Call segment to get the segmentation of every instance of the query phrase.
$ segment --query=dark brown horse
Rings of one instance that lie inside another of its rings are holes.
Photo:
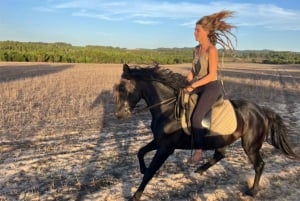
[[[138,157],[141,173],[144,174],[143,179],[138,189],[130,200],[139,200],[147,184],[169,156],[173,153],[175,149],[191,149],[191,137],[185,134],[181,127],[180,121],[176,120],[174,112],[176,94],[180,88],[184,88],[188,84],[184,76],[166,69],[157,66],[144,68],[136,67],[129,67],[126,63],[123,67],[123,72],[121,82],[114,87],[115,107],[115,115],[119,118],[128,118],[132,113],[137,103],[142,99],[144,99],[152,116],[151,128],[153,133],[153,140],[139,150]],[[226,146],[241,138],[242,146],[250,161],[254,165],[255,177],[253,185],[245,194],[254,196],[258,191],[260,178],[265,164],[260,155],[260,150],[265,139],[269,136],[271,144],[275,147],[280,149],[287,157],[295,159],[298,158],[289,145],[286,138],[287,129],[280,116],[268,108],[262,107],[248,101],[240,100],[231,100],[237,116],[238,125],[236,131],[230,135],[218,136],[206,135],[201,149],[206,150],[215,150],[213,157],[206,163],[198,168],[196,172],[202,173],[210,167],[225,157],[225,152]],[[149,166],[145,166],[144,155],[153,150],[157,150]]]

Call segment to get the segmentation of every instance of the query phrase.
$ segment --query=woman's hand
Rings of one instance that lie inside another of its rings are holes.
[[[192,85],[190,85],[186,87],[186,90],[190,93],[196,88],[192,87]]]

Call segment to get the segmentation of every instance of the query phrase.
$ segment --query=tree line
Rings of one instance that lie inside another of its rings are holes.
[[[36,62],[53,62],[76,63],[125,63],[148,64],[152,64],[156,63],[161,64],[172,64],[189,63],[192,61],[193,53],[193,47],[179,48],[168,48],[146,49],[129,49],[116,47],[102,46],[75,46],[65,43],[54,43],[32,42],[0,41],[0,61]],[[268,50],[256,51],[239,51],[227,52],[219,49],[220,60],[223,56],[224,61],[239,62],[250,62],[276,64],[300,64],[300,53],[296,52],[282,51],[272,51]]]

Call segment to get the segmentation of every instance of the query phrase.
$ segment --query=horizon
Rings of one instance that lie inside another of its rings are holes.
[[[135,0],[131,1],[81,0],[49,0],[45,1],[23,0],[12,0],[3,2],[0,8],[0,41],[36,42],[47,43],[66,43],[75,46],[106,46],[130,49],[148,49],[193,47],[197,45],[193,35],[195,22],[203,16],[224,10],[231,10],[235,12],[234,17],[225,20],[238,27],[232,31],[237,37],[236,50],[258,50],[283,51],[300,52],[300,42],[298,38],[300,34],[300,2],[273,0],[255,0],[245,2],[241,0],[215,1],[203,1],[187,0],[181,1],[177,0],[169,1],[147,0],[143,1]]]
[[[189,48],[193,49],[195,47],[166,47],[148,48],[127,48],[123,47],[113,46],[107,45],[109,46],[99,45],[89,45],[91,44],[83,45],[73,45],[73,44],[60,41],[56,42],[52,42],[34,41],[15,41],[7,40],[1,41],[0,39],[0,42],[9,42],[28,43],[32,43],[51,44],[63,44],[70,45],[73,47],[89,47],[87,46],[96,47],[108,47],[124,49],[129,50],[148,50],[167,49],[180,49]],[[282,50],[263,49],[242,49],[244,50],[238,49],[234,49],[234,51],[266,51],[283,52],[287,52],[300,53],[300,51]],[[222,50],[222,48],[218,48],[218,50]]]

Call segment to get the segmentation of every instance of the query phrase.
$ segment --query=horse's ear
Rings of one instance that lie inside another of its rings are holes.
[[[125,73],[125,74],[129,72],[130,70],[129,66],[125,63],[124,65],[123,63],[123,73]]]

